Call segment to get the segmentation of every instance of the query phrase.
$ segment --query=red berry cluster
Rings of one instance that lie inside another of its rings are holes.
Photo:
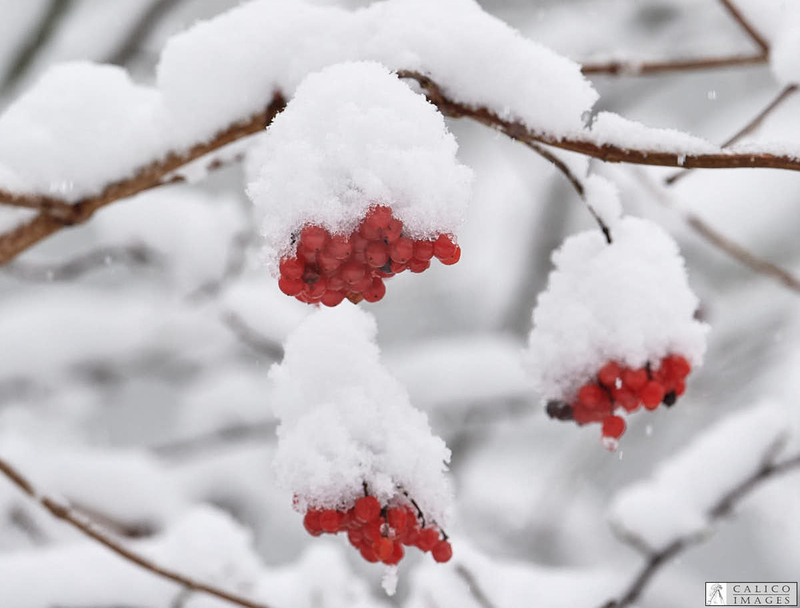
[[[627,368],[613,361],[606,364],[598,372],[595,380],[586,383],[578,391],[577,396],[571,404],[564,401],[550,401],[547,405],[547,413],[552,417],[564,420],[573,420],[581,425],[592,422],[601,422],[603,440],[611,445],[622,436],[626,428],[625,419],[613,413],[617,407],[632,413],[642,405],[649,410],[654,410],[662,403],[669,407],[685,392],[685,379],[691,371],[691,366],[684,356],[670,355],[662,359],[659,367],[654,372],[649,363],[644,367],[636,369]]]
[[[321,509],[310,509],[305,513],[303,525],[312,536],[318,536],[324,533],[336,534],[340,532],[346,532],[350,543],[359,551],[365,560],[372,563],[379,562],[389,565],[398,564],[404,555],[404,546],[415,546],[424,552],[430,551],[437,562],[448,562],[452,556],[452,548],[446,538],[440,538],[440,532],[435,525],[421,526],[414,510],[409,506],[382,507],[379,501],[373,496],[367,495],[356,500],[354,506],[347,510]]]
[[[332,235],[324,228],[314,225],[305,226],[300,232],[295,257],[283,258],[280,263],[279,288],[286,294],[306,303],[321,303],[332,308],[346,298],[355,303],[365,300],[373,303],[382,299],[386,290],[384,280],[407,269],[418,274],[429,268],[432,258],[436,256],[445,266],[459,262],[461,251],[449,235],[440,235],[434,240],[414,240],[403,234],[403,223],[392,215],[392,209],[386,206],[372,207],[356,229],[349,235]]]

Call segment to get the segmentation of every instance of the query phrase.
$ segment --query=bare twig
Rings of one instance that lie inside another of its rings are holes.
[[[125,65],[136,53],[163,16],[180,3],[183,0],[153,0],[118,46],[108,57],[104,62],[119,65]]]
[[[206,453],[213,449],[249,440],[259,441],[274,438],[277,425],[275,420],[226,427],[194,437],[161,444],[151,448],[154,453],[165,458],[187,458],[199,454]]]
[[[752,119],[743,127],[722,144],[721,148],[726,148],[734,144],[757,129],[767,117],[787,99],[793,95],[798,89],[798,85],[792,84],[787,86],[773,99]],[[691,172],[691,169],[676,172],[664,180],[667,185],[671,185],[675,183]]]
[[[708,538],[708,534],[703,532],[684,535],[676,539],[658,551],[649,552],[647,560],[618,600],[611,600],[603,604],[603,608],[626,608],[637,601],[648,584],[661,568],[680,553]],[[758,470],[724,494],[707,513],[710,524],[730,514],[740,501],[766,481],[776,476],[800,469],[800,454],[777,463],[771,461],[765,462]],[[635,548],[641,549],[645,543],[638,543]]]
[[[52,498],[37,491],[27,478],[5,460],[0,457],[0,472],[20,490],[45,508],[52,516],[67,523],[88,537],[96,541],[127,561],[140,567],[159,577],[169,580],[187,589],[215,597],[245,608],[269,608],[263,604],[260,604],[233,593],[192,579],[179,573],[158,565],[107,536],[96,528],[91,522],[74,512],[71,508]]]
[[[50,0],[49,4],[36,29],[29,37],[26,43],[20,50],[0,86],[0,90],[5,91],[13,87],[24,74],[39,53],[48,43],[61,22],[71,9],[74,0]]]
[[[462,564],[457,564],[455,568],[456,572],[464,581],[467,585],[471,594],[478,604],[483,608],[497,608],[490,600],[478,583],[476,578],[472,572]]]
[[[236,336],[240,341],[248,346],[257,353],[279,361],[283,356],[283,349],[281,345],[262,335],[252,327],[239,315],[229,310],[221,316],[224,323]]]
[[[130,267],[161,266],[161,255],[154,250],[144,245],[136,244],[134,245],[101,247],[66,261],[53,264],[14,261],[2,268],[2,272],[20,280],[32,282],[50,282],[71,280],[93,271],[108,267],[112,264],[116,264]]]
[[[740,10],[734,4],[731,0],[720,0],[721,3],[731,16],[762,51],[765,56],[769,53],[769,43],[756,30],[744,16]]]
[[[659,75],[665,73],[695,71],[724,68],[752,66],[766,64],[768,57],[763,54],[751,54],[747,55],[736,55],[720,57],[696,58],[656,61],[613,61],[593,63],[585,63],[582,67],[582,73],[586,75],[641,76]]]

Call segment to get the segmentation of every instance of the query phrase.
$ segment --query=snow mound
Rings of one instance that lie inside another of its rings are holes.
[[[640,482],[620,492],[613,501],[609,516],[612,526],[643,541],[651,549],[658,550],[679,537],[701,532],[708,524],[709,513],[721,499],[743,481],[758,471],[768,458],[774,457],[786,437],[787,425],[786,412],[775,403],[765,403],[732,415],[703,434],[684,450],[659,468],[651,479]]]
[[[570,400],[579,387],[594,376],[605,363],[613,360],[633,368],[643,367],[648,361],[657,362],[670,353],[684,355],[694,367],[702,363],[708,327],[693,317],[699,301],[688,286],[684,262],[674,241],[656,224],[639,218],[625,217],[617,222],[611,231],[613,243],[608,244],[599,230],[588,231],[568,238],[553,256],[555,268],[550,275],[547,289],[540,295],[533,313],[533,327],[525,357],[535,385],[543,398]]]
[[[405,489],[429,519],[445,526],[451,506],[452,494],[445,473],[451,453],[442,440],[432,434],[426,415],[412,407],[405,390],[380,363],[375,318],[352,305],[344,304],[333,309],[322,309],[309,316],[286,340],[284,360],[270,369],[269,376],[274,389],[271,395],[274,410],[281,423],[278,432],[279,442],[274,461],[276,476],[280,484],[295,495],[298,508],[304,510],[309,506],[324,508],[347,508],[364,493],[363,482],[383,505]]]
[[[354,230],[369,208],[377,204],[388,205],[412,238],[431,238],[442,233],[455,233],[461,221],[469,198],[472,172],[456,160],[456,139],[448,132],[443,118],[430,103],[379,64],[362,62],[334,65],[305,79],[284,112],[276,118],[248,162],[253,178],[247,190],[259,211],[270,259],[276,266],[279,258],[289,254],[297,232],[305,224],[324,226],[330,233],[347,234]]]

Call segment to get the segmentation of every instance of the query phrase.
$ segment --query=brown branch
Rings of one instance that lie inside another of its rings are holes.
[[[663,548],[648,555],[648,559],[619,599],[607,601],[601,608],[625,608],[636,603],[647,585],[663,566],[683,551],[705,540],[709,534],[701,532],[689,534],[678,538]],[[800,469],[800,454],[780,462],[767,461],[755,472],[724,494],[708,512],[709,522],[714,522],[730,514],[739,502],[766,481],[776,476]]]
[[[456,573],[462,578],[467,585],[471,594],[478,604],[483,608],[496,608],[478,583],[476,578],[473,573],[462,564],[457,564],[455,568]]]
[[[752,119],[743,127],[720,146],[726,148],[734,144],[757,129],[767,117],[787,99],[793,95],[798,89],[798,85],[792,84],[787,86],[772,100]],[[691,170],[683,170],[675,173],[665,179],[665,184],[670,185],[675,183],[691,172]]]
[[[696,58],[656,61],[614,61],[583,64],[581,71],[586,75],[643,76],[658,75],[667,73],[697,71],[713,69],[764,65],[768,59],[766,54],[761,54],[736,55],[720,57]]]
[[[282,345],[262,335],[254,328],[246,322],[244,318],[232,311],[227,311],[221,315],[222,321],[241,342],[249,347],[258,354],[276,360],[280,360],[284,354]]]
[[[135,176],[108,185],[100,194],[85,198],[73,204],[58,205],[58,212],[52,214],[53,202],[49,197],[20,195],[0,191],[0,203],[42,209],[37,217],[0,237],[0,265],[7,262],[45,238],[57,232],[66,226],[84,223],[98,210],[116,201],[159,186],[173,173],[187,164],[228,144],[264,130],[285,106],[285,98],[277,92],[266,110],[256,114],[244,121],[232,125],[216,134],[210,141],[196,145],[184,153],[173,153],[140,169]],[[181,181],[181,176],[174,176],[169,181]]]
[[[227,591],[192,579],[179,573],[155,564],[139,554],[134,552],[102,533],[88,520],[82,517],[60,502],[44,494],[40,494],[22,474],[4,459],[0,458],[0,472],[24,493],[44,507],[52,516],[69,524],[87,537],[91,538],[126,560],[160,577],[171,581],[187,589],[206,594],[245,608],[268,608],[268,607]]]
[[[756,44],[765,56],[770,52],[769,44],[764,37],[760,35],[744,16],[739,9],[735,6],[731,0],[720,0],[723,6],[737,23]]]

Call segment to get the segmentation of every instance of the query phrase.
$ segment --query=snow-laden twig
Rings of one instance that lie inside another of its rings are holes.
[[[760,126],[765,119],[787,99],[791,97],[798,89],[798,85],[792,84],[782,89],[777,96],[770,101],[764,108],[743,127],[722,144],[721,148],[727,148],[753,132]],[[665,178],[665,184],[670,185],[675,183],[691,172],[691,170],[679,171]]]
[[[738,7],[730,0],[719,0],[730,15],[762,51],[766,56],[769,52],[769,44],[766,40],[745,17]]]
[[[0,472],[21,491],[40,504],[54,517],[67,523],[86,536],[96,541],[124,559],[158,576],[169,580],[187,589],[215,597],[245,608],[269,608],[265,605],[255,602],[233,593],[192,579],[175,571],[159,566],[141,555],[129,549],[106,535],[90,522],[59,501],[39,492],[25,476],[4,459],[0,458]]]
[[[647,559],[620,597],[604,603],[601,608],[625,608],[634,604],[639,599],[645,588],[662,567],[688,548],[700,543],[709,537],[707,531],[695,531],[681,536],[657,551],[650,551],[646,542],[634,535],[618,533],[622,541],[646,555]],[[761,467],[723,495],[718,500],[707,512],[709,525],[730,514],[739,502],[759,487],[766,481],[779,475],[800,469],[800,454],[777,462],[770,458],[766,459]]]
[[[582,74],[591,75],[603,74],[615,76],[638,76],[655,75],[667,73],[759,65],[766,64],[769,58],[769,44],[757,31],[736,6],[729,0],[720,0],[723,6],[735,21],[756,44],[760,48],[760,52],[756,54],[740,54],[718,57],[706,57],[682,59],[655,61],[613,61],[582,64]]]
[[[179,169],[198,159],[231,143],[264,130],[285,106],[285,99],[278,92],[265,110],[232,125],[221,131],[208,142],[197,144],[184,153],[172,153],[140,169],[134,176],[109,184],[98,194],[71,204],[56,198],[38,195],[20,195],[0,190],[0,203],[21,207],[39,209],[40,213],[31,221],[22,225],[0,237],[0,265],[7,262],[45,238],[57,232],[66,226],[81,224],[89,220],[96,211],[114,202],[167,183],[182,181],[183,177],[173,174]]]

